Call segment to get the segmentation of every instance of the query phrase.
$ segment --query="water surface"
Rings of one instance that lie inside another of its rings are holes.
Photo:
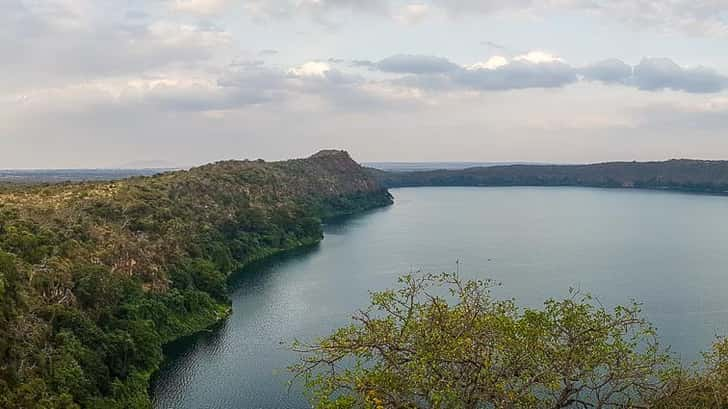
[[[233,295],[234,315],[217,330],[177,343],[170,351],[173,356],[154,384],[155,408],[187,408],[296,409],[309,407],[296,385],[289,391],[286,384],[290,377],[284,369],[296,359],[286,348],[294,338],[312,339],[348,322],[352,311],[367,304],[369,290],[391,287],[399,274],[417,270],[453,272],[457,259],[464,274],[498,280],[504,285],[495,291],[496,296],[515,297],[523,305],[538,306],[548,297],[566,297],[570,285],[592,293],[606,306],[635,299],[643,302],[645,311],[658,328],[662,339],[684,361],[696,359],[700,350],[706,349],[717,334],[725,334],[728,329],[728,253],[726,247],[728,228],[728,197],[634,190],[574,188],[512,188],[442,187],[394,189],[395,205],[326,226],[324,241],[317,247],[255,267],[236,278]]]

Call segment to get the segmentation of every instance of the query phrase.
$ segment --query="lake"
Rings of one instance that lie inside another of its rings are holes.
[[[662,343],[671,345],[675,355],[686,362],[697,359],[717,335],[728,333],[728,197],[639,190],[614,189],[514,187],[510,188],[442,187],[393,189],[395,205],[327,225],[323,242],[314,248],[271,261],[240,273],[233,284],[233,316],[218,329],[177,343],[168,349],[171,356],[152,388],[155,408],[184,408],[297,409],[310,407],[297,387],[287,388],[290,377],[285,368],[297,357],[286,349],[294,338],[310,340],[348,322],[352,312],[367,305],[369,290],[393,287],[399,274],[420,270],[430,272],[454,271],[458,259],[462,275],[495,279],[503,284],[493,292],[496,297],[515,297],[521,305],[537,306],[550,297],[566,297],[571,286],[593,294],[606,306],[629,302],[632,298],[644,303],[645,313],[658,328]]]

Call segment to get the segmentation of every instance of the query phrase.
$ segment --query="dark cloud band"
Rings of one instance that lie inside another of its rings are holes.
[[[415,55],[396,55],[377,62],[358,63],[354,65],[391,73],[407,75],[394,81],[400,84],[425,89],[466,88],[485,91],[536,88],[558,88],[581,81],[593,81],[611,85],[631,86],[646,91],[670,90],[691,93],[719,93],[728,87],[728,77],[706,67],[685,68],[667,58],[643,58],[638,65],[632,66],[618,59],[608,59],[583,67],[575,67],[559,60],[539,61],[530,61],[526,59],[516,59],[494,67],[475,66],[469,67],[458,65],[442,57]]]

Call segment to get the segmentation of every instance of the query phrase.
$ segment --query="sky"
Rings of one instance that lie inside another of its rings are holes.
[[[324,148],[346,149],[358,161],[519,161],[577,163],[617,160],[662,160],[672,158],[728,159],[728,0],[422,0],[0,0],[0,168],[77,168],[143,165],[188,166],[225,159],[277,159],[304,157]]]

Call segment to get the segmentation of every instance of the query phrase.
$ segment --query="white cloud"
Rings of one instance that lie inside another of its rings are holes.
[[[228,0],[174,0],[172,4],[173,9],[184,12],[203,15],[213,15],[222,12],[229,5],[230,1]]]
[[[655,28],[666,31],[681,31],[696,35],[716,35],[723,36],[728,34],[728,21],[725,16],[726,0],[672,0],[666,1],[644,0],[614,0],[604,1],[580,0],[434,0],[435,4],[452,14],[460,16],[475,13],[489,14],[510,12],[531,14],[539,17],[547,12],[574,12],[603,17],[624,23],[636,29]]]
[[[587,0],[580,0],[575,2],[582,9],[624,22],[636,28],[641,29],[652,27],[667,31],[680,31],[695,35],[712,35],[723,36],[728,34],[728,21],[725,16],[726,4],[725,0],[675,0],[665,1],[643,0],[615,0],[606,2],[592,3]]]
[[[724,76],[709,68],[700,66],[696,67],[681,67],[673,61],[667,58],[644,58],[639,64],[634,67],[634,84],[641,89],[651,91],[657,91],[667,89],[696,93],[711,93],[718,92],[728,87],[728,77]]]
[[[148,112],[173,113],[200,113],[212,117],[220,117],[222,112],[245,109],[249,107],[274,104],[278,107],[291,103],[305,110],[365,111],[396,108],[391,103],[406,106],[418,100],[420,92],[414,89],[394,86],[385,82],[368,80],[360,76],[340,71],[323,62],[311,61],[286,70],[259,64],[236,63],[221,72],[196,70],[159,72],[154,76],[123,76],[71,83],[62,86],[41,88],[4,96],[0,100],[7,113],[15,109],[18,114],[80,113],[108,109],[127,110],[145,108]],[[294,103],[303,100],[307,103]]]
[[[140,3],[133,0],[121,2],[103,0],[85,1],[21,2],[12,0],[0,6],[0,55],[2,55],[4,75],[0,79],[0,88],[11,92],[22,88],[60,86],[65,83],[131,74],[154,74],[154,71],[168,69],[171,65],[204,64],[218,57],[231,55],[233,44],[231,34],[211,24],[200,24],[175,20],[171,16],[153,15],[145,6],[151,3]]]
[[[508,64],[508,59],[502,56],[492,56],[486,62],[481,62],[466,66],[466,69],[472,70],[485,69],[493,70]]]
[[[331,25],[336,23],[329,20],[329,13],[343,11],[353,13],[362,13],[387,16],[391,14],[391,8],[388,0],[248,0],[243,3],[243,9],[254,18],[260,20],[268,20],[278,18],[288,18],[300,16],[306,16],[326,25]]]
[[[565,86],[576,82],[577,78],[572,67],[557,60],[535,62],[523,59],[515,59],[510,62],[493,68],[462,70],[454,72],[450,79],[457,85],[484,91],[490,91],[532,88],[556,88]]]
[[[281,145],[315,150],[318,142],[345,141],[360,149],[373,149],[366,127],[378,127],[375,135],[385,142],[400,131],[412,146],[420,141],[439,144],[432,154],[459,149],[466,154],[479,146],[501,146],[501,153],[532,151],[534,156],[555,143],[529,143],[552,131],[564,144],[588,144],[592,131],[611,127],[659,129],[659,137],[670,133],[671,125],[689,135],[713,132],[715,141],[728,130],[726,59],[707,52],[720,50],[720,40],[668,35],[664,43],[654,43],[662,37],[651,34],[623,49],[617,43],[608,53],[620,53],[631,60],[609,59],[589,64],[566,62],[591,60],[598,51],[584,49],[584,41],[604,42],[601,29],[577,39],[578,32],[539,33],[581,16],[595,17],[577,29],[589,31],[588,22],[620,21],[632,27],[706,35],[726,35],[725,0],[688,1],[616,0],[612,1],[572,0],[243,0],[0,0],[0,54],[3,66],[0,87],[0,159],[17,165],[19,146],[26,146],[25,160],[55,160],[55,149],[65,149],[65,157],[81,157],[76,148],[104,139],[99,145],[116,155],[116,143],[127,143],[131,154],[160,140],[160,152],[194,145],[198,149],[220,132],[229,135],[228,143],[250,148],[270,143],[270,151],[282,156]],[[460,136],[463,132],[473,139],[459,147],[443,134]],[[509,45],[485,42],[494,55],[482,55],[481,36]],[[524,143],[518,146],[508,143],[515,131],[529,128],[518,136]],[[650,57],[639,60],[643,52],[670,55],[678,60]],[[617,29],[619,41],[629,41],[631,34]],[[617,133],[604,131],[604,148]],[[527,19],[500,19],[500,15],[526,15]],[[348,131],[363,139],[338,139]],[[701,54],[716,69],[700,66]],[[560,134],[565,127],[574,132],[571,139]],[[186,142],[170,148],[178,136]],[[307,123],[293,129],[285,123]],[[515,51],[531,46],[537,50],[529,52]],[[330,53],[342,59],[325,59]],[[404,27],[396,22],[421,25]]]
[[[372,64],[368,67],[386,72],[386,76],[352,74],[321,61],[310,61],[287,69],[268,65],[260,61],[239,61],[222,69],[209,69],[202,67],[168,68],[156,70],[154,74],[125,73],[84,81],[72,81],[62,86],[36,87],[3,96],[0,101],[4,108],[30,114],[34,112],[83,112],[109,107],[128,109],[144,107],[151,112],[201,113],[218,118],[222,112],[248,109],[257,106],[281,106],[289,104],[314,111],[367,112],[375,110],[408,109],[413,106],[446,103],[449,94],[480,95],[496,91],[564,88],[570,85],[591,83],[616,84],[645,91],[673,90],[686,94],[715,93],[728,87],[725,77],[707,68],[686,68],[666,59],[645,58],[634,68],[618,59],[605,60],[582,68],[571,66],[553,55],[541,52],[532,52],[511,60],[496,55],[483,62],[470,65],[459,65],[443,57],[415,55],[397,55]],[[172,45],[185,41],[186,29],[162,26],[154,29],[155,35],[169,33],[165,41]],[[723,113],[725,100],[714,99],[711,106]]]
[[[231,35],[223,31],[213,30],[193,25],[176,23],[167,21],[157,21],[147,26],[148,36],[146,39],[134,39],[131,41],[151,41],[153,46],[176,48],[205,49],[213,49],[231,44],[232,39]]]
[[[541,51],[530,51],[528,53],[514,57],[514,61],[523,61],[532,63],[537,64],[543,63],[560,62],[565,62],[560,58],[547,52]]]
[[[267,18],[284,16],[291,17],[304,13],[319,21],[328,21],[323,15],[336,10],[346,10],[352,12],[378,13],[405,22],[416,22],[438,9],[458,18],[480,14],[486,15],[510,13],[540,16],[550,12],[572,12],[584,15],[595,15],[619,22],[636,29],[655,28],[662,31],[677,31],[697,35],[712,35],[723,36],[728,35],[728,20],[725,14],[727,5],[725,0],[671,0],[667,1],[643,0],[611,0],[605,1],[583,0],[433,0],[427,4],[418,4],[412,9],[406,4],[403,8],[398,0],[248,0],[244,5],[250,14],[260,18]],[[204,1],[202,0],[182,0],[186,1]]]
[[[400,11],[395,17],[396,20],[407,24],[416,24],[420,23],[426,19],[431,12],[431,8],[428,4],[409,4],[405,6],[401,7]]]
[[[386,58],[377,63],[368,63],[364,66],[390,73],[409,74],[394,81],[421,89],[438,90],[469,89],[481,91],[491,91],[536,88],[559,88],[582,81],[597,81],[606,84],[617,84],[635,87],[644,91],[654,91],[669,90],[691,93],[716,93],[728,89],[728,77],[704,66],[692,67],[684,67],[667,58],[643,58],[640,63],[633,67],[622,61],[614,58],[605,60],[583,67],[574,67],[555,55],[541,51],[533,51],[515,57],[511,60],[501,56],[493,56],[486,61],[469,65],[458,65],[445,58],[432,56],[414,55],[398,55]]]
[[[326,63],[322,62],[310,61],[312,62],[307,62],[297,67],[292,68],[287,71],[291,75],[299,77],[323,77],[332,68]]]

